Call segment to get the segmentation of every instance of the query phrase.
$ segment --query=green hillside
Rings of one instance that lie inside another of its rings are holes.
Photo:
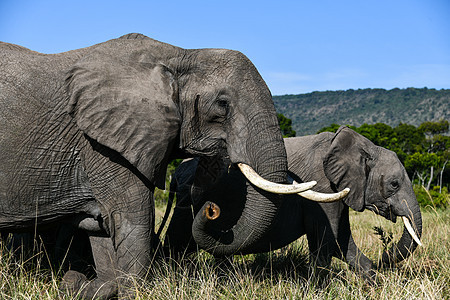
[[[450,90],[446,89],[437,90],[424,88],[420,89],[415,88],[401,89],[396,88],[391,90],[377,89],[361,89],[355,90],[315,92],[306,94],[294,95],[274,96],[273,98],[277,111],[292,120],[292,126],[298,136],[316,133],[320,129],[333,123],[359,126],[365,123],[372,124],[381,122],[394,127],[401,123],[405,123],[417,126],[426,121],[450,120]]]

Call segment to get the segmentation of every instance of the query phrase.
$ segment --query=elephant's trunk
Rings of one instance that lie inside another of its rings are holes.
[[[205,204],[196,216],[192,228],[193,237],[200,247],[218,256],[247,252],[268,231],[273,222],[281,202],[278,198],[246,182],[246,186],[243,187],[244,207],[236,223],[230,228],[226,230],[219,230],[212,221],[208,220],[203,213],[209,204]],[[246,149],[248,161],[243,161],[252,167],[263,178],[276,183],[287,183],[287,163],[284,143],[278,127],[277,118],[270,115],[263,118],[254,118],[252,125],[257,133],[247,139]],[[232,180],[227,175],[224,180]],[[234,155],[230,155],[232,161]],[[231,183],[225,183],[228,187]],[[241,177],[241,182],[245,182]],[[237,181],[231,184],[235,185]]]
[[[413,237],[409,232],[405,223],[404,231],[398,243],[393,245],[392,248],[382,254],[382,257],[379,263],[379,266],[392,266],[397,263],[407,258],[416,248],[418,244]],[[402,200],[402,208],[403,212],[398,209],[394,209],[394,213],[399,216],[403,216],[407,218],[411,224],[417,239],[417,237],[420,238],[422,233],[422,219],[420,210],[419,205],[412,190],[409,197],[410,201]]]
[[[215,204],[211,202],[206,202],[197,214],[194,220],[192,228],[192,233],[195,240],[199,247],[217,256],[231,255],[238,253],[248,253],[253,247],[268,230],[274,219],[280,203],[272,202],[268,200],[264,201],[260,200],[262,196],[252,187],[248,186],[248,197],[242,214],[235,225],[231,228],[227,230],[221,230],[217,228],[212,218],[208,217],[208,213]]]

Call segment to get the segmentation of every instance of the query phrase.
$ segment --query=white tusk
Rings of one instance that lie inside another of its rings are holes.
[[[317,202],[325,203],[330,202],[334,202],[339,200],[347,196],[350,191],[349,187],[337,193],[323,193],[317,192],[310,190],[303,192],[297,194],[307,199]],[[288,177],[288,181],[293,183],[294,184],[299,184],[289,176]]]
[[[337,193],[323,193],[317,192],[310,190],[304,192],[298,193],[301,196],[307,199],[317,202],[325,203],[338,201],[347,196],[350,191],[350,189],[349,188],[345,188],[345,189]],[[293,184],[296,184],[295,180]]]
[[[420,240],[415,233],[410,223],[408,218],[404,216],[402,216],[402,219],[407,230],[414,240],[419,246],[423,246]]]
[[[314,181],[305,183],[293,185],[285,184],[279,184],[271,182],[263,178],[256,173],[251,167],[247,165],[242,163],[238,163],[238,166],[241,171],[250,182],[261,189],[270,192],[280,194],[294,194],[298,193],[303,192],[312,188],[318,182]]]

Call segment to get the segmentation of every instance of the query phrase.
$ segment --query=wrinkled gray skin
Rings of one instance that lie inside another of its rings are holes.
[[[86,48],[58,54],[41,54],[16,45],[0,42],[0,232],[34,231],[35,226],[51,228],[57,223],[69,223],[84,230],[89,236],[95,261],[97,277],[82,291],[85,298],[94,296],[107,298],[118,293],[118,286],[127,285],[114,279],[125,273],[143,276],[149,264],[154,226],[154,187],[164,188],[166,165],[173,158],[178,157],[223,155],[229,157],[233,163],[243,162],[251,166],[263,177],[274,182],[283,183],[287,181],[287,163],[285,150],[270,92],[253,64],[242,54],[236,51],[217,49],[183,49],[159,42],[139,34],[131,34]],[[262,211],[263,219],[256,217],[253,221],[266,231],[276,213],[277,206]],[[71,272],[65,276],[68,287],[76,291],[85,280],[82,274]],[[262,195],[250,186],[249,191],[256,199]],[[249,232],[241,231],[242,236],[249,236]],[[238,242],[244,238],[236,236]]]
[[[347,261],[351,267],[366,277],[374,278],[373,263],[358,248],[353,239],[349,222],[349,207],[361,212],[366,208],[386,218],[395,222],[397,216],[407,216],[420,238],[422,228],[421,213],[406,171],[394,152],[374,145],[367,139],[346,127],[341,127],[336,134],[329,133],[285,139],[288,158],[289,171],[297,182],[316,180],[317,184],[313,189],[319,192],[331,193],[349,187],[351,192],[344,200],[332,203],[317,203],[295,195],[282,196],[270,195],[270,200],[281,204],[273,226],[264,234],[263,238],[252,246],[232,253],[225,250],[234,225],[242,216],[242,212],[253,202],[245,192],[245,179],[238,171],[227,169],[227,163],[222,163],[221,178],[207,177],[201,181],[201,175],[205,165],[218,164],[219,159],[214,162],[210,159],[195,159],[185,162],[177,169],[170,188],[177,191],[177,205],[167,231],[166,244],[177,256],[193,250],[198,246],[218,256],[239,253],[251,253],[264,252],[277,249],[287,245],[303,235],[307,235],[311,261],[317,266],[327,268],[333,256]],[[391,265],[406,258],[417,246],[405,228],[401,240],[382,256],[379,265]],[[213,221],[209,220],[201,213],[210,202],[218,204],[221,210],[220,217]],[[194,221],[190,206],[192,202],[195,213],[199,211]],[[195,243],[189,234],[191,226]],[[254,214],[260,213],[255,206]]]

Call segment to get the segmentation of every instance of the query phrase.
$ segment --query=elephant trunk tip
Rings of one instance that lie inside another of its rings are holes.
[[[213,220],[217,219],[220,215],[220,207],[216,204],[212,202],[208,202],[204,207],[205,207],[203,212],[205,217],[209,220]]]

